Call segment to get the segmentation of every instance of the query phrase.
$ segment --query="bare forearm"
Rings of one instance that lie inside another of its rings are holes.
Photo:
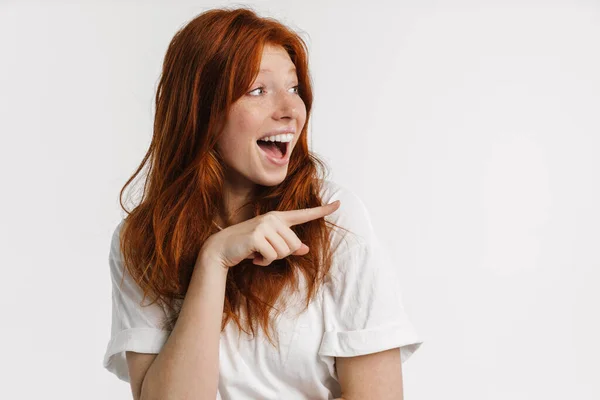
[[[141,400],[166,399],[172,400],[187,399],[216,399],[219,375],[219,345],[227,271],[218,265],[214,265],[212,260],[207,256],[200,256],[194,271],[177,321],[167,341],[148,370],[143,381]]]

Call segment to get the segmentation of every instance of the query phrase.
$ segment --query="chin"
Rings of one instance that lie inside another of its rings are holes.
[[[273,172],[269,174],[265,173],[261,174],[261,176],[254,180],[256,184],[269,187],[276,186],[282,183],[286,179],[287,175],[287,167],[278,172]]]

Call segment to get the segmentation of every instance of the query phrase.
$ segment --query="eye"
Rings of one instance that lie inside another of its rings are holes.
[[[265,89],[265,87],[264,86],[260,86],[249,92],[249,94],[253,94],[252,93],[257,91],[260,90],[264,91]],[[292,88],[293,89],[295,89],[295,93],[298,94],[299,94],[299,85],[297,85]]]
[[[259,87],[249,92],[249,94],[255,92],[260,89],[260,90],[264,90],[265,89],[262,85],[261,87]]]

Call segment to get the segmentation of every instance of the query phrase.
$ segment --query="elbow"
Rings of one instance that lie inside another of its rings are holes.
[[[134,400],[156,400],[160,394],[157,390],[153,390],[149,388],[145,378],[145,376],[140,386],[139,392],[138,393],[138,398],[137,396],[136,398],[134,394]]]

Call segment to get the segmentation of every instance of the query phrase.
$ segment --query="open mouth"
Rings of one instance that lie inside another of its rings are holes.
[[[288,149],[290,142],[280,142],[272,141],[274,142],[268,141],[258,140],[257,143],[260,148],[266,153],[274,157],[279,158],[284,158],[287,154]]]

